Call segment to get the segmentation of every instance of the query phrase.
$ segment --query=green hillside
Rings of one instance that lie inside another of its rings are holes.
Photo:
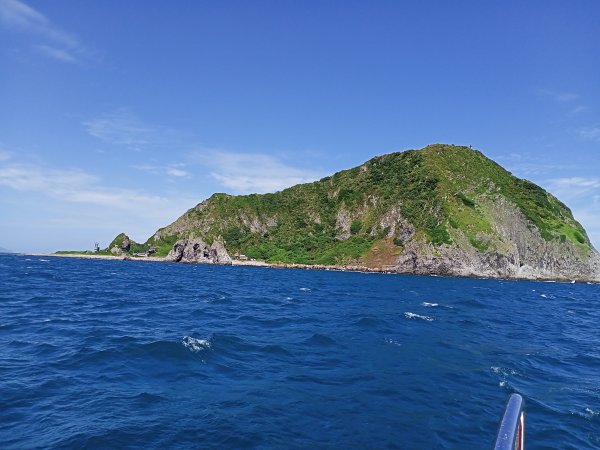
[[[172,224],[161,229],[139,249],[153,245],[158,248],[158,255],[165,255],[179,238],[193,236],[202,238],[209,243],[221,235],[230,254],[240,253],[252,258],[275,262],[314,264],[342,264],[372,259],[378,251],[392,256],[401,252],[406,239],[420,239],[436,246],[469,245],[481,252],[500,251],[504,243],[495,231],[494,202],[502,197],[523,214],[546,241],[571,242],[583,253],[588,253],[592,247],[585,231],[574,219],[569,208],[534,183],[517,178],[479,152],[466,147],[447,145],[432,145],[420,150],[412,150],[375,157],[361,166],[339,172],[316,182],[294,186],[276,193],[236,196],[216,194],[190,210]],[[402,219],[404,225],[394,225],[398,218]]]

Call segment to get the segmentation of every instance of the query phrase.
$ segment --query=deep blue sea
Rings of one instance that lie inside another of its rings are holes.
[[[388,449],[491,449],[507,397],[513,392],[522,393],[527,406],[526,439],[527,449],[565,449],[600,448],[600,285],[448,278],[119,261],[84,260],[33,256],[0,256],[0,449],[62,448],[201,449]]]

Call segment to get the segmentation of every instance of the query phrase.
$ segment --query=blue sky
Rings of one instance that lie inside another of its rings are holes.
[[[104,246],[121,230],[140,242],[214,192],[244,193],[273,191],[360,164],[376,155],[439,142],[474,146],[519,176],[533,180],[568,204],[600,248],[600,1],[371,1],[252,1],[38,1],[0,0],[0,246],[25,252],[91,248],[96,240]]]

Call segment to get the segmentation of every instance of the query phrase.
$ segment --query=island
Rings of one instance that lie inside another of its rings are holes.
[[[315,182],[297,185],[275,193],[243,195],[215,194],[193,207],[172,223],[158,230],[144,243],[136,243],[122,232],[104,249],[88,255],[188,263],[271,265],[269,266],[371,271],[412,274],[540,280],[600,281],[600,256],[592,245],[586,232],[566,205],[533,182],[516,177],[479,151],[463,146],[433,144],[419,150],[410,150],[374,157],[360,166],[338,172]],[[62,252],[77,256],[83,255],[76,252]]]

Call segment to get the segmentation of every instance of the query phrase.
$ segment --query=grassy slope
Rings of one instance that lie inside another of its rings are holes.
[[[503,195],[521,210],[524,214],[538,229],[545,240],[568,240],[585,249],[591,249],[591,244],[583,227],[575,221],[569,208],[553,196],[530,181],[517,178],[479,152],[463,147],[436,145],[422,150],[427,156],[426,160],[431,172],[436,174],[440,181],[438,189],[445,202],[445,211],[451,226],[462,230],[470,239],[477,248],[476,235],[480,233],[492,233],[494,218],[488,215],[485,205],[498,195]]]
[[[209,242],[221,235],[225,240],[228,251],[232,254],[239,252],[254,258],[275,262],[289,262],[313,264],[350,263],[367,255],[375,242],[381,243],[390,230],[381,228],[380,219],[390,208],[400,205],[402,215],[414,225],[419,236],[437,245],[452,243],[453,228],[462,230],[473,246],[484,252],[490,244],[477,239],[479,235],[493,233],[493,217],[489,217],[486,206],[497,195],[502,194],[523,211],[546,240],[569,240],[584,248],[591,248],[585,230],[572,218],[570,210],[558,200],[531,182],[520,180],[480,153],[465,147],[434,145],[418,151],[413,150],[376,157],[359,167],[339,172],[316,182],[295,186],[273,194],[236,196],[215,193],[201,208],[192,208],[183,217],[192,227],[186,231],[202,237]],[[336,225],[337,212],[342,206],[352,218],[351,237],[345,240],[335,238],[342,232]],[[166,235],[159,240],[150,239],[144,246],[157,245],[159,255],[165,255],[180,236],[169,232],[166,226]],[[252,231],[249,223],[257,218],[263,225],[270,219],[276,219],[277,226],[263,227],[263,232]],[[396,235],[386,242],[399,246],[403,245]]]

